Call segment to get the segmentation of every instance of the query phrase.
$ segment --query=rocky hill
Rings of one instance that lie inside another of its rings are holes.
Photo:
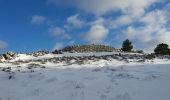
[[[120,49],[116,49],[110,46],[104,45],[97,45],[91,44],[93,45],[77,45],[69,46],[65,47],[62,51],[67,52],[109,52],[118,51],[122,51]]]

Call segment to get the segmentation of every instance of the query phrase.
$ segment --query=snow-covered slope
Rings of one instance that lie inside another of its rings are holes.
[[[64,61],[56,63],[50,62],[42,63],[34,60],[26,63],[17,63],[14,61],[20,60],[43,59],[66,56],[67,55],[55,55],[49,54],[44,56],[38,57],[29,56],[24,54],[20,54],[19,56],[12,61],[8,62],[0,63],[0,100],[169,100],[170,96],[170,61],[167,59],[160,59],[156,58],[151,61],[141,62],[137,62],[132,59],[128,59],[132,61],[127,62],[115,59],[106,60],[102,59],[96,61],[92,60],[88,60],[81,64],[73,63],[76,61],[71,60],[69,64]],[[72,56],[77,56],[76,54],[72,54]],[[81,56],[85,54],[77,54]]]
[[[62,56],[67,57],[73,57],[77,56],[75,57],[88,56],[99,56],[106,55],[119,54],[119,52],[94,52],[80,53],[70,53],[66,52],[62,54],[47,54],[43,56],[35,57],[32,55],[22,54],[18,54],[16,58],[10,61],[24,60],[34,60],[46,58],[47,60],[47,58],[60,57],[64,57]],[[123,55],[127,54],[132,55],[136,55],[134,54],[141,55],[143,54],[135,53],[120,53]]]

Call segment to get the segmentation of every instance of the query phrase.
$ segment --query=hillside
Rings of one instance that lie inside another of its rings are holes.
[[[62,54],[56,54],[48,53],[37,52],[39,53],[27,54],[15,54],[11,60],[3,60],[0,64],[0,100],[46,100],[50,99],[53,100],[57,99],[62,100],[158,100],[162,99],[165,100],[169,100],[170,84],[169,86],[170,80],[170,58],[167,56],[159,56],[134,53],[103,52],[83,53],[71,53],[65,52]]]

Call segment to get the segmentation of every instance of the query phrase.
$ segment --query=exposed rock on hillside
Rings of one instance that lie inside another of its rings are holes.
[[[4,58],[1,54],[0,56],[0,63],[2,63],[2,61]]]
[[[43,51],[38,51],[33,53],[33,56],[38,57],[38,56],[42,56],[49,53],[48,51],[42,50]]]
[[[63,54],[61,50],[56,50],[51,53],[55,54]]]
[[[5,54],[3,54],[3,57],[7,60],[11,60],[17,55],[13,52],[10,51]]]

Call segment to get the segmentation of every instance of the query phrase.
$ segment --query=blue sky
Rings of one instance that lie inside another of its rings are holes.
[[[19,52],[30,52],[42,49],[50,50],[58,49],[62,48],[67,45],[80,44],[89,44],[93,43],[100,44],[107,44],[117,48],[120,48],[124,39],[129,38],[133,42],[135,49],[142,49],[148,52],[152,52],[153,48],[159,43],[165,42],[170,45],[170,21],[169,16],[170,8],[170,4],[169,0],[104,0],[71,0],[73,1],[65,0],[0,0],[0,52],[12,51]]]

